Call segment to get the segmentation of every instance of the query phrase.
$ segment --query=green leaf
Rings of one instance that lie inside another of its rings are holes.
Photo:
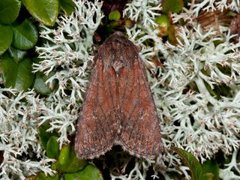
[[[111,11],[108,16],[108,19],[114,21],[118,21],[121,17],[121,15],[119,11],[117,10],[113,10],[115,11]]]
[[[10,26],[6,26],[0,25],[0,38],[1,36],[0,41],[0,55],[4,53],[10,46],[12,41],[13,36],[13,32],[11,27]]]
[[[14,61],[14,59],[7,56],[5,56],[0,59],[0,71],[3,75],[4,81],[4,85],[7,87],[12,87],[17,89],[21,91],[22,90],[26,90],[31,87],[31,86],[33,82],[34,76],[32,73],[32,61],[28,58],[24,59],[19,62],[18,63]]]
[[[50,128],[50,125],[46,123],[47,124],[42,124],[38,129],[38,136],[44,149],[46,150],[47,148],[47,144],[49,137],[50,139],[51,133],[46,131]]]
[[[21,5],[21,2],[18,0],[0,0],[0,23],[5,24],[9,24],[13,23],[16,19],[18,17]],[[0,37],[2,37],[1,35]]]
[[[36,180],[59,180],[60,179],[58,174],[57,174],[53,176],[48,176],[46,175],[42,172],[40,173],[36,176]]]
[[[216,161],[212,160],[207,160],[209,161],[204,162],[202,166],[203,168],[204,178],[207,180],[219,180],[219,167]]]
[[[168,16],[166,15],[163,15],[156,17],[155,21],[159,26],[160,34],[161,36],[165,36],[168,35],[169,31],[170,21]]]
[[[67,165],[70,161],[70,145],[64,145],[61,150],[60,153],[58,160],[59,160],[59,164],[62,165]]]
[[[158,16],[155,18],[155,22],[159,25],[168,27],[170,25],[170,21],[168,16],[166,15],[160,15],[162,16]]]
[[[164,9],[162,9],[164,13],[168,13],[170,12],[177,13],[181,11],[184,5],[184,4],[183,0],[164,0],[162,3],[162,8]]]
[[[191,175],[193,180],[201,180],[205,179],[203,177],[203,170],[201,165],[197,159],[190,153],[186,151],[185,151],[182,149],[174,147],[173,150],[180,156],[183,161],[184,164],[189,167],[190,171],[191,171]]]
[[[38,72],[37,71],[36,76],[34,83],[34,87],[35,91],[39,93],[40,94],[44,95],[48,95],[52,92],[52,88],[51,90],[50,88],[45,82],[48,78],[47,76],[42,73]]]
[[[83,169],[83,170],[76,173],[68,174],[64,174],[64,179],[67,180],[76,180],[74,179],[89,180],[93,179],[96,180],[103,180],[103,178],[101,172],[93,165],[89,165],[87,166]]]
[[[61,150],[60,153],[58,160],[53,166],[52,168],[59,171],[69,173],[76,172],[82,169],[86,166],[87,162],[86,160],[82,160],[77,158],[73,147],[69,145],[64,145]]]
[[[55,132],[47,132],[47,131],[51,126],[47,123],[45,123],[41,125],[38,129],[38,135],[42,145],[46,151],[47,147],[48,140],[50,139],[50,137],[59,135]]]
[[[49,158],[57,159],[59,155],[60,150],[59,149],[59,143],[57,141],[58,137],[56,136],[51,136],[48,141],[47,144],[46,149],[46,153]]]
[[[69,165],[64,168],[64,172],[69,173],[77,172],[78,171],[82,169],[86,166],[87,162],[86,160],[78,159],[75,154],[74,150],[72,147],[70,158],[71,156],[71,160],[69,164]]]
[[[22,2],[31,15],[44,24],[49,26],[53,26],[57,18],[59,9],[59,1],[57,0],[22,0]]]
[[[75,6],[74,2],[71,0],[60,0],[59,3],[60,1],[61,9],[63,9],[63,10],[67,15],[71,15],[71,14],[74,10]]]
[[[21,61],[20,60],[24,58],[24,56],[28,53],[25,51],[21,51],[23,50],[16,49],[12,47],[11,46],[8,50],[9,53],[12,58],[17,62]]]
[[[42,145],[46,151],[46,149],[48,140],[50,137],[50,133],[48,132],[47,131],[48,128],[49,130],[50,126],[49,124],[44,124],[42,125],[38,128],[38,136]]]
[[[23,23],[13,28],[14,35],[13,42],[13,46],[19,49],[23,50],[27,50],[34,47],[37,42],[38,38],[38,32],[36,28],[31,21],[30,21],[26,19]]]

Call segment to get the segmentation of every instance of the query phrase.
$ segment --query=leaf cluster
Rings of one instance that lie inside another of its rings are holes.
[[[62,11],[67,14],[71,14],[74,9],[74,4],[72,0],[1,0],[0,3],[0,76],[2,76],[3,82],[4,87],[11,87],[20,90],[26,90],[30,88],[34,87],[36,91],[42,94],[49,94],[52,90],[44,83],[47,77],[42,74],[36,74],[32,73],[32,66],[33,62],[37,62],[36,55],[34,49],[35,46],[45,42],[39,42],[39,35],[38,31],[39,23],[49,26],[53,26],[58,16]]]

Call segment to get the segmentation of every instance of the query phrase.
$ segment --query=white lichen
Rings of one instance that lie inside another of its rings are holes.
[[[200,14],[200,12],[205,11],[210,12],[208,11],[213,11],[218,10],[222,11],[226,9],[230,9],[234,11],[239,12],[240,10],[240,1],[238,0],[234,0],[230,1],[226,0],[193,0],[191,4],[189,3],[191,7],[192,13],[192,14],[196,16]]]
[[[60,133],[59,141],[61,146],[65,143],[69,142],[67,136],[75,131],[74,123],[78,117],[80,105],[83,100],[83,95],[87,81],[88,73],[89,75],[88,69],[93,56],[89,53],[92,53],[93,41],[93,35],[100,23],[103,16],[101,9],[102,3],[97,1],[91,2],[82,0],[75,2],[76,6],[75,12],[69,16],[61,16],[57,21],[55,30],[42,25],[40,36],[48,42],[42,47],[37,47],[36,49],[39,54],[39,58],[43,60],[39,63],[34,65],[34,72],[42,72],[47,75],[51,72],[55,73],[46,81],[49,85],[54,84],[57,79],[58,85],[57,90],[44,100],[44,106],[41,107],[42,116],[38,118],[41,123],[48,122],[51,126],[50,131],[56,130]]]
[[[234,174],[234,171],[238,173],[239,174],[240,174],[240,162],[238,162],[237,158],[239,151],[237,150],[235,150],[232,155],[232,157],[230,163],[226,164],[225,163],[225,167],[224,169],[220,169],[220,178],[224,179],[225,180],[238,179],[240,178],[239,175],[238,175]]]
[[[156,26],[155,19],[155,17],[160,15],[161,5],[161,3],[159,3],[159,0],[150,0],[146,1],[142,0],[133,0],[132,2],[127,4],[125,9],[123,13],[124,16],[134,21],[139,21],[137,20],[141,19],[141,23],[143,23],[143,26],[150,25]]]
[[[14,90],[10,89],[0,89],[0,100],[1,98],[0,107],[0,150],[3,154],[3,160],[0,166],[1,171],[0,174],[1,179],[12,179],[9,177],[20,179],[25,179],[26,176],[34,174],[41,170],[45,173],[52,174],[52,171],[49,164],[50,160],[46,158],[40,161],[39,160],[33,161],[25,159],[26,157],[37,156],[32,159],[36,159],[42,157],[43,152],[40,143],[38,142],[37,135],[38,120],[37,119],[40,115],[40,110],[39,112],[40,104],[39,99],[37,98],[35,93],[31,91],[23,93],[23,92],[18,93]]]

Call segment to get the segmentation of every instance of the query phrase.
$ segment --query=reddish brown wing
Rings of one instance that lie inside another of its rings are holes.
[[[115,79],[116,88],[116,98],[114,98],[117,105],[115,112],[116,119],[120,119],[121,123],[115,143],[122,145],[123,148],[132,154],[140,157],[153,158],[160,154],[162,147],[159,120],[153,99],[150,90],[143,65],[138,53],[136,46],[123,35],[119,33],[116,33],[107,40],[105,49],[110,49],[107,54],[111,54],[112,57],[104,56],[104,62],[105,66],[112,66],[117,76]]]
[[[132,154],[141,157],[152,158],[159,154],[161,150],[161,139],[159,122],[155,107],[141,60],[138,55],[137,48],[120,33],[115,33],[106,40],[100,48],[96,57],[96,62],[87,93],[83,109],[80,115],[75,142],[75,149],[78,157],[87,159],[96,157],[103,154],[111,148],[113,144],[120,144],[126,150]]]
[[[145,72],[141,59],[137,56],[134,61],[133,65],[131,69],[123,69],[120,76],[119,87],[119,92],[121,92],[121,111],[124,115],[124,119],[122,119],[122,130],[120,139],[120,143],[123,147],[125,149],[131,153],[139,157],[152,158],[156,157],[161,152],[162,148],[160,129],[159,121],[155,106],[146,77]]]
[[[109,76],[114,82],[115,78],[115,73],[113,69],[108,71],[104,71],[102,59],[98,59],[98,56],[96,59],[96,64],[92,73],[84,104],[80,115],[77,128],[77,132],[75,140],[75,151],[78,157],[82,159],[91,159],[99,156],[110,150],[114,142],[119,121],[116,121],[115,114],[113,110],[114,105],[112,92],[116,87],[109,88]]]

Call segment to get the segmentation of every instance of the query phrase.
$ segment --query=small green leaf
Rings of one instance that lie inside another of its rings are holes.
[[[21,5],[21,2],[18,0],[0,0],[0,23],[5,24],[9,24],[13,23],[16,19],[18,17]],[[0,37],[2,37],[1,35]]]
[[[191,171],[191,175],[193,180],[201,180],[205,179],[203,177],[203,170],[201,165],[197,159],[190,153],[186,151],[185,151],[182,149],[174,147],[173,150],[180,156],[183,161],[184,164],[189,167],[190,171]]]
[[[13,42],[13,46],[19,49],[23,50],[27,50],[34,47],[37,42],[38,38],[38,32],[36,28],[32,23],[32,22],[26,19],[23,23],[13,28],[14,35]]]
[[[53,136],[55,136],[59,135],[55,132],[47,132],[47,131],[50,127],[50,125],[46,123],[42,124],[38,129],[38,135],[42,145],[46,151],[47,147],[47,145],[49,138]]]
[[[60,153],[58,160],[53,166],[52,168],[59,171],[69,173],[76,172],[82,169],[86,166],[87,162],[86,160],[82,160],[77,158],[73,147],[69,145],[64,145],[61,150]]]
[[[59,9],[59,1],[57,0],[22,0],[22,2],[31,15],[44,24],[49,26],[53,26],[57,18]]]
[[[169,32],[168,32],[170,24],[170,21],[168,16],[166,15],[163,15],[156,17],[155,21],[159,26],[160,34],[161,36],[165,36],[168,35]]]
[[[40,173],[36,176],[36,180],[59,180],[60,179],[58,174],[57,174],[53,176],[48,176],[46,175],[42,172]]]
[[[181,11],[184,5],[184,4],[183,0],[164,0],[162,3],[163,12],[165,13],[174,12],[172,13],[177,13]]]
[[[48,78],[47,76],[42,73],[38,72],[37,71],[36,76],[34,83],[34,87],[35,91],[39,93],[40,94],[44,95],[48,95],[52,92],[52,88],[51,90],[50,88],[45,82]]]
[[[202,166],[203,168],[204,177],[207,177],[204,179],[209,180],[219,180],[219,167],[216,161],[212,160],[207,160],[209,161],[204,162]]]
[[[23,50],[16,49],[12,47],[11,46],[8,50],[9,53],[12,58],[17,62],[21,61],[20,60],[24,58],[24,56],[28,53],[25,51],[21,51]]]
[[[7,56],[5,56],[0,59],[0,71],[3,75],[4,81],[4,85],[7,87],[12,87],[17,89],[21,91],[22,90],[26,90],[31,87],[31,86],[33,82],[34,76],[32,73],[32,61],[29,59],[28,58],[24,59],[17,63],[14,60],[14,59]]]
[[[88,164],[86,160],[82,160],[76,159],[76,160],[74,159],[73,161],[68,164],[62,165],[58,162],[60,161],[56,161],[56,162],[52,164],[51,168],[54,170],[58,171],[62,173],[74,173],[80,170],[81,170]]]
[[[74,2],[71,0],[60,0],[61,9],[63,9],[63,10],[67,15],[71,15],[71,14],[74,10],[75,6]]]
[[[54,136],[51,136],[48,141],[47,143],[46,152],[47,156],[50,158],[57,159],[59,155],[59,143],[57,141],[58,137]]]
[[[73,147],[71,150],[71,156],[70,154],[71,159],[70,157],[71,160],[68,166],[67,166],[62,170],[67,173],[71,173],[76,172],[82,169],[86,166],[87,162],[86,160],[78,159],[75,154]]]
[[[70,161],[70,145],[64,145],[61,150],[60,153],[58,160],[59,160],[59,164],[61,165],[65,165],[69,163]]]
[[[64,179],[67,180],[73,180],[77,179],[86,180],[103,180],[103,178],[101,172],[93,165],[89,165],[87,166],[82,170],[76,173],[68,174],[64,174]]]
[[[47,132],[47,129],[51,128],[50,127],[50,125],[48,124],[45,124],[41,125],[38,129],[38,135],[41,143],[45,150],[46,150],[48,139],[49,141],[50,136],[51,136],[49,132]]]
[[[117,10],[113,10],[115,11],[111,11],[108,16],[108,19],[114,21],[118,21],[121,17],[121,15],[119,11]]]
[[[170,21],[168,16],[166,15],[160,15],[162,16],[158,16],[155,18],[155,22],[159,25],[168,27],[170,25]]]
[[[10,47],[12,40],[13,36],[13,32],[11,27],[10,26],[6,26],[0,25],[0,38],[1,36],[0,41],[0,55],[1,55]]]

